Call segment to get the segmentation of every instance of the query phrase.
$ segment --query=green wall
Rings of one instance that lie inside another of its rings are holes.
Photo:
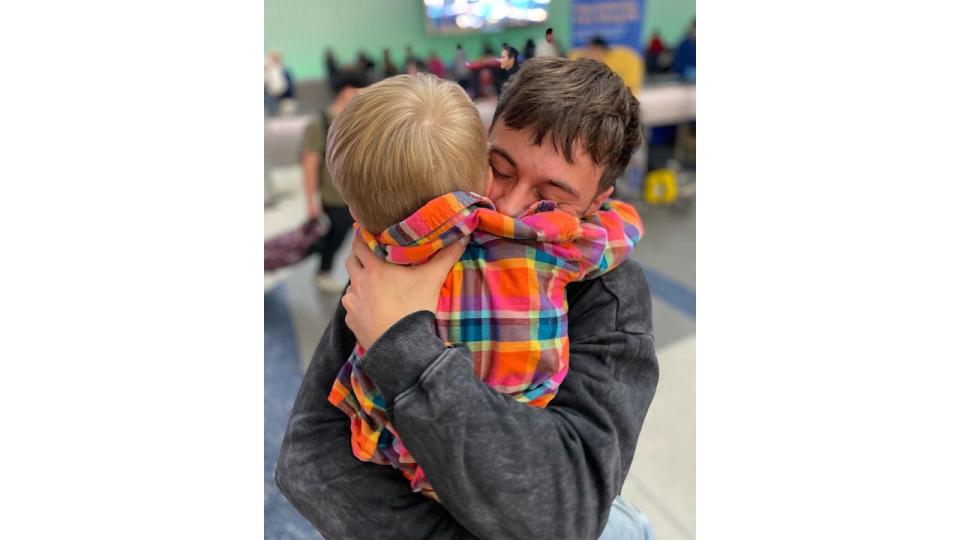
[[[539,41],[548,26],[554,27],[555,35],[565,49],[569,48],[570,25],[572,0],[552,0],[549,20],[541,25],[495,33],[480,33],[449,36],[428,35],[424,25],[422,0],[264,0],[265,50],[278,50],[283,54],[284,60],[296,79],[326,77],[322,62],[323,51],[331,46],[342,64],[352,62],[360,50],[364,50],[378,65],[382,66],[382,50],[390,47],[393,60],[401,70],[406,46],[410,45],[417,57],[425,57],[433,50],[446,62],[452,61],[457,43],[462,43],[469,59],[478,58],[487,40],[499,54],[499,45],[505,41],[521,50],[527,38]],[[647,41],[652,28],[658,28],[669,43],[678,42],[695,14],[695,0],[648,0],[644,36]]]

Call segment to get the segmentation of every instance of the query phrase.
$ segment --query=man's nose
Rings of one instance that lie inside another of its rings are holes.
[[[537,201],[532,190],[520,185],[515,184],[506,188],[502,193],[500,198],[494,201],[498,211],[511,216],[516,217]]]

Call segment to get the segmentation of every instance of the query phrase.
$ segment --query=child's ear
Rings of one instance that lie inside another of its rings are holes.
[[[348,205],[348,209],[352,219],[353,219],[354,222],[358,222],[358,221],[355,214],[354,215],[354,211]]]

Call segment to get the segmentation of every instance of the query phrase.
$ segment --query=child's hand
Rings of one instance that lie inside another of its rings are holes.
[[[359,345],[367,349],[394,324],[409,314],[423,310],[435,313],[439,293],[450,270],[463,254],[467,243],[462,241],[456,242],[437,252],[429,262],[421,265],[407,267],[388,263],[377,257],[359,237],[355,236],[346,266],[350,279],[350,284],[341,301],[346,311],[346,324],[353,332]]]

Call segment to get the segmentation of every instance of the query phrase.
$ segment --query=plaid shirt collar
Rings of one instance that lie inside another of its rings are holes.
[[[473,192],[457,191],[434,198],[407,218],[376,235],[357,225],[361,239],[379,256],[396,264],[415,264],[424,262],[436,252],[463,237],[471,234],[477,227],[476,213],[482,210],[496,212],[495,205],[487,198]],[[530,206],[518,219],[499,214],[504,218],[494,223],[486,222],[485,232],[507,238],[514,238],[518,229],[514,222],[529,215],[556,210],[557,204],[552,201],[540,201]]]

